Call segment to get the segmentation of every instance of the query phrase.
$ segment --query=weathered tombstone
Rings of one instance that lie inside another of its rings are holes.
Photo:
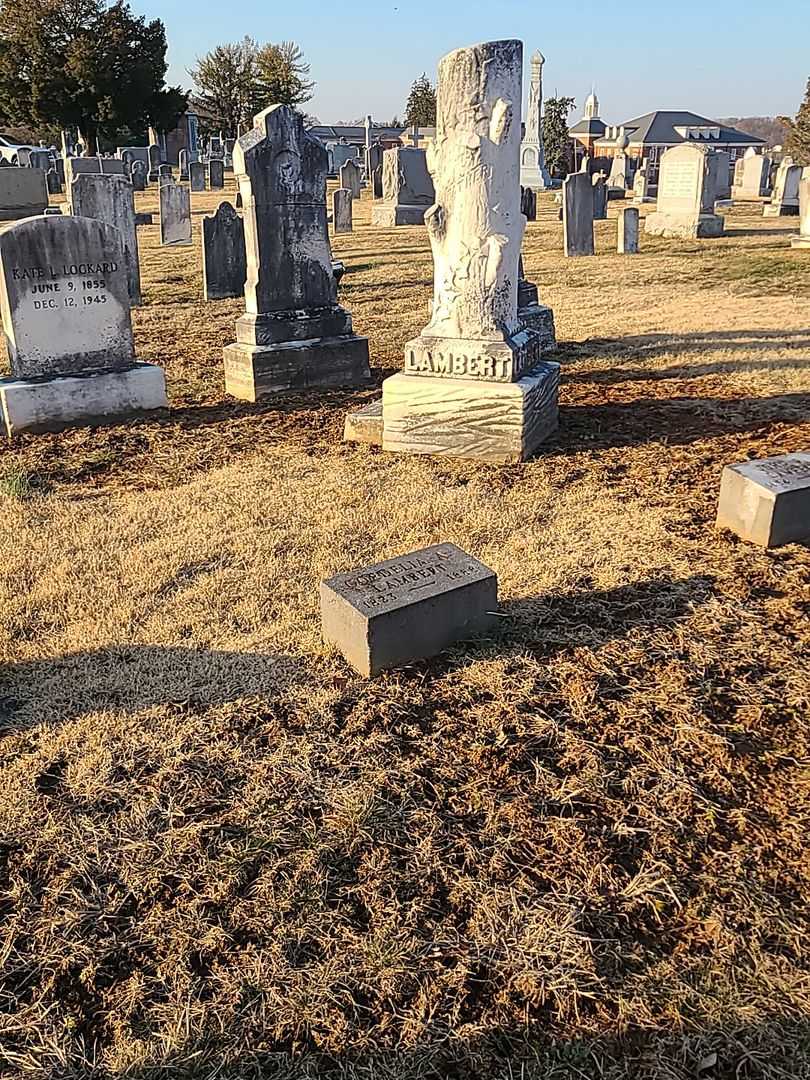
[[[206,171],[205,164],[201,162],[191,162],[189,165],[190,189],[193,192],[204,192],[206,189]]]
[[[208,164],[208,174],[210,190],[222,190],[224,187],[224,161],[220,158],[212,158]]]
[[[341,168],[339,172],[339,179],[340,187],[349,190],[353,199],[359,199],[361,194],[361,167],[354,161],[347,161]]]
[[[50,168],[46,173],[46,183],[48,194],[62,194],[62,185],[57,172],[55,168]]]
[[[139,227],[153,224],[153,214],[150,212],[136,212],[135,217],[135,223],[136,227]]]
[[[745,156],[736,163],[735,170],[735,182],[732,192],[732,197],[736,199],[757,199],[766,195],[769,189],[771,159],[755,152],[751,153],[746,152]]]
[[[593,216],[594,220],[607,220],[608,195],[608,190],[605,175],[601,173],[592,176],[593,198]]]
[[[48,205],[48,193],[46,175],[42,170],[16,167],[5,169],[0,172],[0,222],[12,221],[42,213]]]
[[[366,153],[366,177],[369,181],[377,168],[382,169],[384,147],[378,140],[368,146]]]
[[[333,227],[335,233],[341,233],[352,232],[353,225],[352,220],[352,210],[353,198],[351,190],[344,188],[338,188],[333,193]]]
[[[158,172],[158,181],[160,185],[168,184],[174,183],[172,167],[168,164],[160,164]]]
[[[203,283],[204,299],[209,300],[239,297],[243,295],[247,272],[246,263],[245,235],[243,221],[229,202],[222,202],[214,215],[203,217],[201,233],[202,239]]]
[[[724,231],[724,220],[713,212],[716,199],[718,159],[714,151],[704,145],[687,142],[664,151],[660,162],[656,211],[645,219],[645,232],[650,235],[691,239],[721,236]]]
[[[238,189],[235,196],[234,205],[236,209],[243,209],[243,201],[241,191]]]
[[[750,461],[726,467],[722,475],[717,521],[717,527],[729,529],[743,539],[766,548],[810,540],[810,453],[800,452],[771,458]]]
[[[521,187],[521,211],[528,221],[535,221],[537,218],[537,197],[535,192],[532,188],[526,187]]]
[[[637,170],[634,177],[633,186],[633,201],[637,204],[643,204],[655,202],[655,200],[649,193],[650,186],[649,179],[649,165],[646,158]]]
[[[347,161],[355,159],[357,152],[356,147],[343,143],[332,144],[331,151],[331,171],[338,174],[340,169]]]
[[[238,140],[234,148],[234,168],[243,197],[248,270],[245,291],[245,314],[236,321],[237,342],[224,348],[226,391],[251,402],[278,391],[313,386],[357,385],[369,379],[368,340],[353,334],[350,314],[338,304],[326,218],[326,171],[329,157],[321,142],[305,131],[303,118],[289,106],[275,105],[256,116],[254,129]]]
[[[185,148],[180,148],[178,155],[179,179],[181,181],[188,181],[189,177],[189,165],[188,150]]]
[[[118,147],[116,152],[119,159],[126,164],[129,164],[130,170],[135,161],[141,161],[147,170],[149,166],[149,148],[145,146],[130,147]]]
[[[136,362],[132,335],[128,284],[120,235],[115,228],[97,219],[71,216],[30,218],[0,231],[0,309],[12,376],[0,381],[0,405],[6,433],[53,430],[72,425],[94,424],[166,407],[165,377],[160,367]]]
[[[153,143],[148,146],[148,174],[147,178],[149,183],[154,183],[158,182],[161,161],[160,148],[157,144]]]
[[[806,249],[810,248],[810,174],[800,180],[799,190],[800,212],[800,233],[791,237],[791,246],[795,248]]]
[[[65,185],[68,191],[75,177],[80,174],[91,173],[89,174],[125,175],[125,166],[123,161],[115,158],[87,157],[74,157],[65,160]]]
[[[60,157],[56,157],[53,162],[53,166],[57,173],[61,185],[64,187],[65,181],[65,160]]]
[[[637,207],[626,207],[620,209],[618,213],[618,235],[617,246],[619,254],[637,254],[639,250],[639,211]]]
[[[379,204],[372,207],[372,226],[383,227],[423,224],[426,210],[433,205],[435,197],[434,186],[427,167],[426,150],[410,147],[395,147],[384,152],[383,159],[383,197]]]
[[[594,187],[590,175],[586,172],[570,173],[563,183],[563,214],[564,254],[569,257],[594,255]]]
[[[380,165],[374,168],[372,175],[372,194],[373,200],[379,200],[383,198],[383,168],[381,163]]]
[[[717,160],[716,200],[728,200],[731,196],[731,187],[732,179],[730,154],[726,151],[716,150]]]
[[[371,677],[383,671],[437,655],[455,642],[489,631],[495,623],[498,602],[496,573],[452,543],[443,543],[322,581],[319,593],[324,641],[337,647],[348,661],[362,676]]]
[[[518,320],[524,328],[533,330],[539,338],[541,354],[556,348],[556,335],[553,311],[550,307],[539,302],[539,293],[537,285],[527,280],[525,276],[522,255],[519,261],[518,300]]]
[[[141,192],[146,190],[147,176],[147,172],[146,167],[142,161],[136,159],[133,161],[130,174],[133,191]]]
[[[523,461],[557,428],[559,365],[541,361],[539,337],[521,325],[517,310],[520,254],[525,222],[520,210],[520,120],[522,43],[508,39],[456,50],[440,61],[436,137],[427,152],[435,188],[435,203],[425,218],[434,259],[434,295],[431,320],[420,336],[406,343],[404,371],[383,382],[383,448],[398,452],[475,458],[494,462]]]
[[[124,176],[81,174],[76,177],[68,194],[71,213],[76,216],[94,218],[114,227],[120,232],[129,289],[130,302],[133,307],[141,304],[140,272],[133,191],[131,183]]]
[[[521,155],[520,182],[522,187],[536,191],[551,187],[551,179],[545,163],[543,140],[542,109],[543,104],[542,83],[542,70],[545,60],[541,52],[536,51],[531,58],[531,76],[524,136],[521,145]]]
[[[788,216],[795,216],[799,214],[799,185],[801,180],[802,166],[794,164],[790,161],[784,161],[780,165],[776,175],[770,204],[765,205],[763,209],[763,216],[771,217]]]
[[[632,163],[626,152],[618,152],[611,160],[610,171],[606,182],[608,199],[623,199],[631,185]]]
[[[159,198],[160,216],[160,245],[186,245],[192,242],[192,232],[189,188],[170,181],[160,184]]]

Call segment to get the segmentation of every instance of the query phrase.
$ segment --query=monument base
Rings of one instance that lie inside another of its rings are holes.
[[[549,189],[553,186],[549,172],[545,168],[541,169],[535,166],[521,166],[520,183],[521,187],[528,188],[534,191],[543,191]]]
[[[803,235],[796,235],[791,237],[791,247],[799,249],[810,249],[810,235],[805,236]]]
[[[224,350],[225,384],[226,392],[237,398],[254,402],[275,393],[312,387],[341,387],[362,385],[370,379],[368,340],[355,334],[339,337],[285,342],[263,347],[240,343],[229,345]]]
[[[156,365],[139,363],[119,370],[26,379],[10,377],[0,379],[0,413],[4,429],[8,437],[23,432],[39,433],[59,430],[75,426],[94,426],[113,423],[125,418],[168,408],[164,370]]]
[[[645,232],[649,235],[670,238],[695,239],[702,238],[714,238],[724,235],[724,220],[721,216],[713,214],[687,215],[674,214],[663,212],[654,212],[645,218]]]
[[[518,309],[517,317],[520,323],[525,327],[535,332],[540,339],[540,347],[542,353],[556,348],[556,336],[553,311],[550,307],[537,303],[532,303]]]
[[[794,204],[766,204],[763,209],[763,217],[781,217],[798,216],[800,211],[798,203]]]
[[[383,203],[372,206],[372,214],[371,221],[372,227],[390,228],[398,226],[423,225],[428,206]]]
[[[383,438],[383,405],[381,397],[362,408],[347,414],[344,423],[344,441],[355,442],[371,445],[382,446]]]
[[[525,460],[558,428],[558,393],[560,374],[559,363],[542,362],[518,380],[512,383],[399,374],[390,377],[383,382],[383,449],[394,452],[467,458],[503,464]]]

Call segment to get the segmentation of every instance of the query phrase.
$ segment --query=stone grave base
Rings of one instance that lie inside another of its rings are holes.
[[[124,418],[168,408],[164,370],[153,364],[138,363],[125,369],[45,378],[23,379],[11,377],[0,379],[0,410],[5,431],[8,436],[23,432],[42,432],[55,431],[74,426],[93,426],[112,423]]]
[[[371,445],[382,446],[383,440],[383,405],[381,397],[362,408],[347,414],[344,423],[344,441],[356,442]]]
[[[724,219],[718,215],[710,214],[702,214],[696,217],[691,215],[679,215],[662,212],[655,212],[645,218],[645,231],[648,235],[672,238],[694,239],[720,237],[724,232]]]
[[[781,217],[798,216],[800,209],[798,203],[794,205],[788,204],[766,204],[763,209],[763,217]]]
[[[657,199],[655,197],[647,196],[638,196],[634,197],[632,201],[634,205],[645,205],[657,203]]]
[[[550,307],[537,303],[532,303],[518,309],[517,317],[520,323],[526,328],[534,331],[540,338],[541,351],[545,352],[556,348],[556,336],[553,311]]]
[[[425,214],[430,207],[412,205],[384,203],[372,206],[372,217],[371,222],[372,226],[385,228],[412,225],[423,225]]]
[[[239,399],[253,401],[278,392],[313,387],[337,387],[362,385],[370,379],[368,339],[353,335],[281,343],[263,347],[237,343],[224,348],[225,386],[226,392]]]
[[[619,188],[609,188],[607,190],[607,197],[608,201],[626,200],[627,197],[627,193],[625,189]]]
[[[511,463],[527,459],[558,428],[558,393],[560,374],[559,363],[541,362],[519,380],[512,383],[412,375],[398,373],[383,382],[383,449],[395,452],[468,458],[498,463]]]
[[[810,235],[806,236],[800,235],[791,236],[791,247],[799,249],[810,249]]]

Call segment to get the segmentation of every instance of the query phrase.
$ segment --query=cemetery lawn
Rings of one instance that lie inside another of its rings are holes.
[[[560,435],[528,463],[510,467],[389,455],[340,441],[345,410],[374,398],[382,378],[400,367],[404,342],[424,325],[433,271],[424,229],[372,230],[366,192],[351,233],[333,243],[348,269],[340,295],[370,343],[375,388],[288,396],[255,405],[224,398],[221,363],[241,302],[202,303],[198,214],[219,202],[216,193],[195,198],[195,247],[160,249],[156,225],[140,230],[145,305],[134,313],[138,356],[166,366],[172,415],[162,420],[18,439],[0,450],[0,784],[0,1072],[24,1077],[247,1078],[634,1080],[779,1080],[810,1075],[808,877],[810,548],[759,551],[712,526],[724,463],[810,448],[810,254],[788,247],[797,219],[761,219],[754,206],[731,212],[725,239],[695,242],[643,239],[639,257],[615,256],[615,220],[598,223],[598,258],[566,260],[548,200],[526,238],[526,269],[555,313],[563,370]],[[440,541],[452,541],[498,571],[502,617],[497,635],[372,681],[358,677],[319,639],[318,584],[323,577]],[[137,209],[156,210],[154,193],[144,194]]]

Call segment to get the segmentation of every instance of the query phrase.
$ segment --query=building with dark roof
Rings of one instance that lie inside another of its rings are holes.
[[[639,163],[645,159],[649,162],[648,176],[654,183],[661,155],[666,149],[687,142],[694,142],[727,152],[732,166],[750,148],[761,151],[765,141],[758,137],[691,112],[683,110],[656,110],[616,126],[604,126],[604,131],[596,137],[583,138],[585,119],[569,131],[575,143],[575,159],[578,164],[585,152],[600,161],[623,154]]]
[[[579,168],[579,160],[585,155],[593,156],[596,141],[604,136],[606,129],[606,125],[599,117],[599,103],[594,91],[586,98],[583,117],[573,127],[569,128],[569,135],[573,138],[575,145],[575,159],[576,167]]]

